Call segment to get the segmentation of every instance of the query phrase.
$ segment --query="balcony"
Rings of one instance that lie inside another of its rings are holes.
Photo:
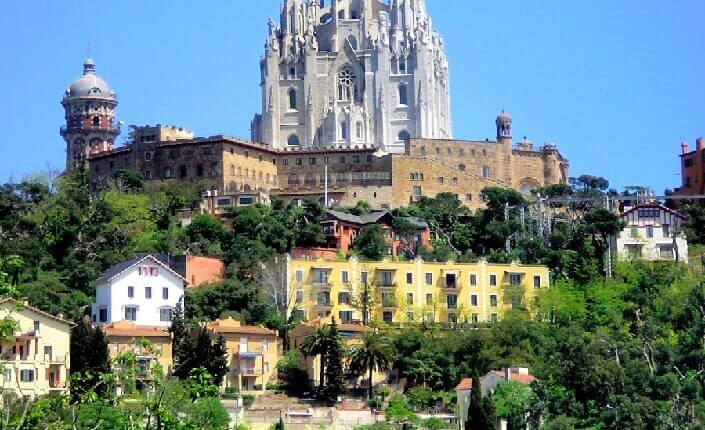
[[[250,358],[263,355],[264,351],[263,346],[254,346],[256,347],[249,346],[237,345],[233,355],[235,359],[241,357]]]
[[[60,135],[63,136],[68,132],[91,131],[107,131],[114,135],[118,135],[122,132],[119,126],[111,126],[107,127],[97,126],[88,126],[72,127],[60,126]]]
[[[377,288],[386,289],[396,289],[398,286],[398,284],[394,282],[390,281],[382,280],[378,280],[376,284]]]
[[[259,376],[263,375],[263,373],[262,369],[260,369],[253,367],[241,367],[236,369],[235,368],[235,373],[238,374],[245,376]]]

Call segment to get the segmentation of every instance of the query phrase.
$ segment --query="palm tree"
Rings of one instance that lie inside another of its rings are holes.
[[[320,373],[318,391],[320,393],[324,386],[325,370],[325,363],[328,351],[330,333],[330,327],[327,325],[322,325],[313,332],[307,335],[301,345],[301,349],[304,355],[308,357],[312,357],[319,356],[320,368]]]
[[[387,338],[383,337],[377,333],[370,333],[364,335],[360,344],[353,346],[349,354],[350,358],[350,367],[352,371],[362,375],[367,370],[369,378],[368,398],[372,398],[373,387],[372,378],[374,369],[380,370],[387,367],[395,360],[397,353],[395,348]]]

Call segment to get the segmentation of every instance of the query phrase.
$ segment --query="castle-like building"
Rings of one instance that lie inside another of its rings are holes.
[[[412,138],[431,138],[448,139],[452,137],[449,95],[448,65],[441,36],[433,30],[423,0],[393,0],[387,4],[377,0],[285,0],[281,12],[279,28],[272,19],[261,65],[262,113],[256,115],[252,123],[252,140],[280,149],[291,147],[344,147],[363,144],[376,146],[390,153],[403,153],[406,141]]]
[[[441,192],[452,193],[471,209],[482,206],[480,191],[487,186],[509,187],[525,194],[543,186],[568,182],[568,162],[551,143],[536,147],[526,138],[514,144],[512,118],[504,111],[495,118],[496,139],[470,140],[451,140],[447,62],[441,37],[433,31],[422,0],[391,0],[388,4],[373,0],[340,0],[322,1],[284,0],[279,29],[271,22],[264,56],[261,61],[263,113],[253,120],[251,142],[225,135],[198,137],[178,126],[132,127],[126,146],[113,145],[120,131],[115,122],[116,96],[96,73],[94,61],[86,59],[83,75],[71,84],[62,101],[66,114],[66,125],[60,129],[67,146],[67,169],[88,165],[91,189],[96,190],[112,179],[116,170],[127,169],[140,173],[147,181],[205,181],[219,192],[216,206],[233,206],[269,201],[271,196],[291,200],[316,199],[330,206],[350,206],[363,199],[379,210],[408,205],[424,196],[432,197]]]

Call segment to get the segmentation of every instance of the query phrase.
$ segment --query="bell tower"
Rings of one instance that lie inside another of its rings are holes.
[[[496,122],[497,132],[497,143],[509,143],[511,146],[512,140],[512,120],[510,115],[503,111],[497,116]]]
[[[60,133],[66,143],[66,169],[68,170],[84,166],[86,158],[91,154],[109,151],[114,148],[114,140],[121,132],[115,121],[115,109],[117,105],[117,96],[110,89],[106,82],[95,73],[95,63],[89,58],[83,63],[83,75],[73,81],[64,94],[61,104],[65,111],[65,125],[60,128]]]

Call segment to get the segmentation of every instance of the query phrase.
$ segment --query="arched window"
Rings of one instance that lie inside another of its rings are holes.
[[[363,138],[363,125],[361,121],[358,121],[356,124],[356,137],[358,140],[362,140]]]
[[[489,178],[490,176],[490,170],[489,166],[483,165],[481,171],[482,177],[485,178]]]
[[[341,68],[338,74],[338,99],[342,101],[357,100],[358,98],[358,89],[355,75],[352,69],[349,65],[346,65]]]
[[[289,71],[290,79],[295,79],[296,77],[296,69],[295,67],[291,67]]]
[[[340,131],[341,139],[343,140],[347,140],[348,138],[348,126],[346,122],[344,120],[341,124]]]
[[[294,174],[291,175],[290,174],[287,181],[289,186],[298,186],[300,182],[299,183],[299,179],[298,175]]]
[[[406,130],[402,130],[399,134],[398,136],[398,140],[400,141],[407,142],[411,139],[410,135]]]
[[[402,105],[407,105],[408,101],[407,86],[403,84],[400,84],[398,88],[399,100],[399,104]]]
[[[347,37],[348,44],[349,42],[353,50],[358,50],[358,42],[357,38],[353,35],[351,35]]]
[[[459,170],[464,172],[466,170],[466,166],[464,164],[460,164],[458,167],[458,171]]]
[[[100,120],[98,116],[94,116],[92,119],[92,124],[94,127],[98,127],[100,124]]]
[[[288,138],[287,143],[290,146],[298,146],[300,145],[300,141],[297,135],[295,134],[293,134]]]
[[[289,101],[289,109],[294,110],[298,109],[297,108],[297,97],[296,90],[294,89],[290,89],[288,93]]]

